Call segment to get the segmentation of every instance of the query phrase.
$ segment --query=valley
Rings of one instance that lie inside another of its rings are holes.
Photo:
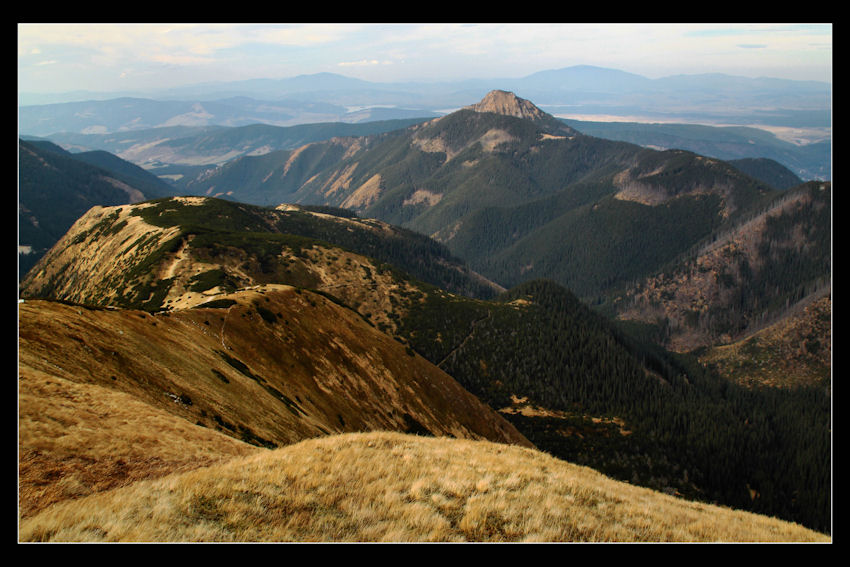
[[[680,149],[660,150],[589,136],[507,91],[492,91],[479,102],[440,117],[366,134],[354,134],[238,156],[166,182],[152,175],[122,178],[140,197],[113,202],[98,196],[58,224],[34,267],[21,277],[19,312],[20,537],[25,540],[164,541],[824,541],[831,532],[831,183],[804,182],[775,162],[731,162]],[[42,156],[22,166],[21,199],[33,227],[50,226],[23,180],[33,172],[75,167],[63,184],[115,165],[82,165],[77,155],[22,140],[27,155]],[[32,187],[60,185],[33,174]],[[342,478],[353,478],[352,485],[332,490]]]

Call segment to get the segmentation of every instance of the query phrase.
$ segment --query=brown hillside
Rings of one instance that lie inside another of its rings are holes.
[[[88,308],[43,301],[28,301],[20,306],[19,356],[21,369],[31,369],[77,382],[102,385],[131,394],[148,403],[190,420],[257,444],[279,445],[333,432],[385,429],[497,440],[529,445],[509,424],[458,385],[451,377],[385,334],[378,331],[354,312],[320,295],[286,286],[268,285],[221,296],[216,307],[186,309],[153,315],[146,312]]]
[[[358,315],[320,295],[284,286],[264,286],[227,295],[218,307],[185,309],[154,315],[140,311],[93,308],[46,301],[27,301],[19,305],[20,442],[22,475],[21,508],[25,512],[62,497],[38,492],[64,489],[48,485],[67,476],[65,468],[77,471],[66,480],[81,485],[76,495],[114,486],[114,479],[99,478],[116,466],[125,467],[126,478],[145,476],[144,467],[166,471],[207,464],[218,455],[243,454],[247,446],[226,444],[202,457],[190,451],[169,458],[152,449],[150,459],[127,450],[114,452],[91,441],[94,434],[81,424],[94,415],[103,422],[92,426],[126,431],[113,437],[104,433],[103,438],[120,448],[123,438],[138,436],[156,444],[165,415],[181,418],[186,423],[166,427],[182,440],[218,432],[257,446],[275,447],[330,433],[384,430],[484,439],[530,446],[529,442],[506,421],[436,367],[370,325]],[[56,418],[78,433],[44,430],[49,408],[64,408],[68,416]],[[132,404],[150,406],[142,415],[157,414],[156,420],[127,419],[121,417]],[[73,405],[77,399],[102,399],[103,410],[96,404]]]
[[[830,388],[832,351],[831,324],[831,297],[827,296],[814,301],[793,314],[741,341],[712,348],[699,357],[702,363],[716,367],[721,375],[744,385],[782,387],[809,386]]]
[[[80,498],[93,493],[131,484],[137,480],[156,478],[207,466],[263,450],[208,428],[200,427],[162,408],[154,407],[129,394],[99,385],[79,383],[22,365],[19,373],[18,394],[19,422],[19,506],[21,518],[27,518],[57,502]]]

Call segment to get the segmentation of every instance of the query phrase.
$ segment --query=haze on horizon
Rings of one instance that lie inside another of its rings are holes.
[[[832,82],[832,24],[817,24],[429,24],[54,24],[18,23],[18,93],[58,93],[76,91],[114,92],[162,89],[200,83],[265,78],[277,79],[326,72],[377,82],[436,81],[476,78],[517,78],[541,71],[580,65],[606,67],[654,78],[680,74],[722,73],[732,75]]]

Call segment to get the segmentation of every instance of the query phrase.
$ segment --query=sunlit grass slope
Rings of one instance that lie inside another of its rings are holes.
[[[141,479],[155,478],[206,466],[263,450],[219,432],[196,425],[163,409],[154,407],[129,394],[94,384],[77,383],[23,366],[19,375],[18,407],[19,417],[18,445],[19,463],[19,509],[22,517],[27,517],[59,501],[76,499],[90,494],[130,484]]]
[[[676,541],[830,541],[826,536],[793,524],[761,516],[683,500],[609,479],[590,469],[576,466],[531,449],[494,443],[383,432],[332,435],[232,460],[225,464],[151,480],[61,504],[21,522],[20,539],[30,541]]]

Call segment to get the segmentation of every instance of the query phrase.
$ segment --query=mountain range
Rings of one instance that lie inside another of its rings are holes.
[[[430,236],[445,244],[475,270],[508,288],[525,279],[548,278],[557,281],[583,297],[598,296],[659,268],[738,215],[779,194],[778,190],[723,161],[680,150],[660,151],[584,135],[512,93],[493,91],[481,103],[429,122],[375,136],[328,140],[293,150],[236,159],[182,186],[193,194],[221,196],[261,205],[288,202],[344,207]],[[505,114],[500,108],[526,108]]]
[[[176,105],[172,115],[199,120],[217,112],[231,113],[234,106],[244,105],[243,109],[233,114],[278,115],[280,120],[291,120],[299,114],[342,115],[369,108],[441,112],[459,108],[495,89],[516,92],[548,109],[569,105],[578,114],[633,115],[637,112],[668,118],[690,118],[699,117],[736,124],[742,119],[755,119],[762,124],[829,127],[830,123],[831,85],[827,83],[763,78],[748,78],[719,74],[671,76],[653,79],[615,69],[579,65],[566,68],[542,71],[518,78],[467,79],[453,82],[376,83],[329,73],[320,73],[281,79],[267,79],[199,84],[170,89],[117,93],[80,92],[51,95],[20,93],[19,104],[28,110],[22,114],[22,132],[36,135],[60,131],[45,121],[45,105],[132,97],[167,102]],[[397,116],[371,116],[369,120],[403,117]],[[191,105],[213,103],[200,109]],[[29,130],[41,123],[40,131]],[[362,121],[355,115],[351,121]]]
[[[432,120],[358,137],[335,138],[232,160],[183,182],[184,196],[151,198],[139,188],[153,176],[124,177],[124,201],[98,203],[81,214],[21,281],[19,375],[23,393],[21,501],[28,539],[107,539],[115,522],[72,528],[74,514],[112,508],[103,498],[161,498],[147,481],[178,482],[176,476],[262,451],[289,459],[280,447],[318,436],[350,446],[343,434],[379,430],[520,445],[655,491],[774,516],[829,533],[831,490],[831,390],[829,370],[831,269],[831,185],[827,182],[795,183],[775,161],[730,163],[682,150],[657,150],[585,135],[512,93],[493,90],[478,103]],[[21,141],[21,175],[54,175],[28,187],[36,195],[46,187],[88,195],[89,182],[59,185],[58,178],[100,179],[124,162],[98,153],[95,166],[46,145]],[[243,498],[227,493],[186,495],[192,504],[177,515],[236,537],[250,529],[222,506]],[[440,505],[451,500],[443,486],[426,502],[467,539],[545,537],[505,523],[505,517],[474,524]],[[781,355],[815,377],[791,383],[742,364],[757,355],[761,368]],[[116,439],[134,439],[131,447],[85,433],[88,413],[98,408]],[[145,440],[146,427],[129,428],[123,407],[133,407],[170,433]],[[47,416],[73,425],[79,447],[63,445]],[[595,539],[589,531],[566,526],[561,516],[554,533],[565,539]],[[96,397],[106,405],[61,410],[59,400]],[[314,504],[284,517],[320,517]],[[337,496],[330,509],[353,510],[349,497]],[[367,436],[365,442],[391,449],[400,442]],[[193,466],[178,448],[190,445],[196,457]],[[612,511],[608,523],[635,526]],[[771,350],[779,342],[799,351]],[[624,538],[643,539],[629,527]],[[513,479],[528,488],[541,482]],[[734,314],[719,325],[718,312]]]
[[[399,119],[420,120],[445,115],[497,89],[519,93],[553,115],[586,123],[584,133],[657,147],[685,149],[720,159],[767,157],[775,159],[805,179],[830,179],[831,85],[825,83],[747,78],[724,75],[685,75],[653,79],[613,69],[577,66],[531,74],[523,78],[473,79],[451,83],[374,83],[326,73],[275,80],[269,79],[198,85],[162,91],[115,93],[69,93],[51,99],[21,92],[19,99],[19,134],[49,138],[65,145],[65,138],[88,134],[91,145],[95,136],[164,128],[240,127],[261,124],[283,127],[312,123],[360,123]],[[110,147],[96,146],[104,150],[121,154]]]

